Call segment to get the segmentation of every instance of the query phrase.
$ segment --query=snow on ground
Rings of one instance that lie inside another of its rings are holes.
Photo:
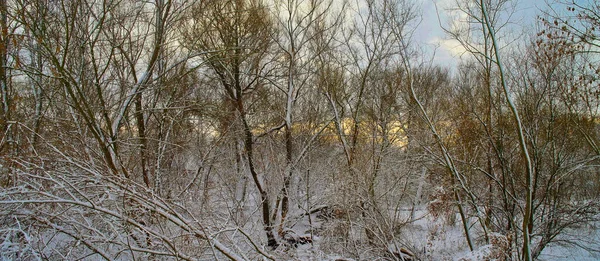
[[[575,245],[564,243],[557,243],[551,244],[543,250],[538,260],[549,261],[564,261],[568,260],[587,261],[595,261],[600,260],[600,234],[599,226],[589,226],[583,226],[576,230],[570,230],[557,238],[560,240],[575,242],[586,248],[594,249],[597,251],[589,251],[583,248],[574,246]]]
[[[554,245],[547,248],[543,251],[538,260],[549,261],[565,261],[569,260],[570,261],[574,260],[581,261],[595,261],[600,260],[600,254],[587,251],[581,248],[567,247],[558,245]]]
[[[416,212],[414,222],[407,224],[399,232],[397,245],[406,246],[416,253],[422,260],[459,261],[493,260],[493,256],[498,253],[498,249],[493,245],[479,245],[475,251],[469,251],[460,222],[458,218],[452,223],[443,218],[435,219],[423,209]],[[348,261],[355,260],[340,253],[328,253],[321,247],[325,239],[320,233],[329,223],[319,218],[317,214],[311,214],[312,226],[307,216],[299,219],[292,229],[297,236],[304,237],[311,237],[311,227],[314,234],[312,243],[298,244],[296,248],[292,247],[284,250],[292,260],[323,260],[327,261],[344,260]],[[545,249],[539,259],[543,261],[579,260],[584,261],[600,260],[600,253],[592,252],[570,245],[552,244]],[[589,230],[591,226],[574,231],[569,235],[564,236],[563,239],[580,240],[576,242],[588,247],[599,249],[600,233],[596,228]],[[479,244],[481,241],[477,232],[473,230],[472,235]],[[498,235],[498,240],[502,240],[502,235]],[[580,238],[571,238],[575,236]]]

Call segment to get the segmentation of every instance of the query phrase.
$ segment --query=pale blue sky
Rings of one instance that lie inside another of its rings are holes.
[[[443,7],[454,6],[455,0],[421,0],[422,10],[422,21],[414,36],[416,42],[425,47],[430,54],[436,49],[435,63],[452,67],[455,67],[458,60],[458,56],[464,51],[457,42],[449,39],[440,26],[440,22],[444,27],[449,27],[451,22],[448,8]],[[512,2],[516,4],[515,12],[511,18],[514,23],[510,33],[517,33],[534,30],[537,17],[540,13],[539,9],[545,9],[546,4],[544,0],[521,0]],[[438,6],[439,20],[436,12],[435,3]]]

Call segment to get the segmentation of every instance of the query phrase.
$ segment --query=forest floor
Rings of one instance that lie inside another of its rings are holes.
[[[404,226],[400,231],[396,245],[390,242],[389,251],[396,252],[394,247],[400,246],[414,252],[419,260],[462,261],[495,260],[494,255],[498,254],[500,250],[494,244],[482,245],[482,236],[475,236],[475,242],[479,247],[473,251],[469,251],[458,216],[453,224],[444,218],[434,218],[425,210],[416,211],[415,221]],[[586,226],[576,230],[568,231],[558,239],[565,242],[574,242],[580,246],[563,243],[552,243],[545,248],[538,259],[544,261],[564,261],[568,260],[589,261],[600,260],[600,231],[597,226]],[[313,232],[313,242],[289,248],[286,252],[293,260],[317,260],[346,261],[357,260],[355,255],[353,259],[350,254],[331,252],[331,243],[325,241],[319,232],[326,230],[328,226],[333,226],[332,221],[323,220],[316,214],[312,214],[309,221],[308,215],[301,219],[292,227],[293,233],[300,237],[310,237],[311,227]],[[357,259],[364,260],[389,260],[373,256],[369,258],[367,251]],[[481,234],[476,231],[470,231],[476,235]]]

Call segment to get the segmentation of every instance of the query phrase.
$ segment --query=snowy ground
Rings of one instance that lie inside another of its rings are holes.
[[[583,227],[574,231],[569,231],[564,235],[558,239],[564,239],[569,241],[576,242],[582,246],[591,250],[595,249],[597,251],[589,251],[581,247],[577,247],[569,244],[562,244],[558,243],[552,244],[545,249],[544,250],[539,258],[540,260],[549,261],[565,261],[569,260],[586,261],[595,261],[600,260],[600,236],[600,231],[590,226],[591,227]]]
[[[446,220],[434,220],[424,209],[416,214],[417,220],[403,228],[399,237],[403,238],[403,245],[409,244],[412,251],[417,251],[417,255],[424,260],[439,260],[466,261],[489,260],[495,250],[493,245],[480,246],[473,252],[469,251],[459,221],[452,225],[448,224]],[[310,236],[311,227],[315,230],[312,244],[301,244],[296,248],[290,248],[285,250],[292,260],[356,260],[342,254],[325,253],[321,248],[324,238],[318,234],[328,223],[318,218],[316,214],[311,215],[312,226],[306,217],[301,220],[293,227],[293,231],[299,236]],[[552,244],[545,249],[539,259],[545,261],[578,260],[585,261],[600,260],[600,253],[586,250],[570,245]],[[582,228],[563,237],[570,240],[577,239],[583,246],[592,248],[599,249],[600,231],[587,228]]]

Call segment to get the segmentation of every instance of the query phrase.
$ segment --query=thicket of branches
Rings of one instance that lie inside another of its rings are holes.
[[[600,248],[565,237],[567,232],[597,224],[600,210],[600,65],[599,61],[600,5],[594,1],[556,4],[540,15],[539,30],[516,38],[509,33],[514,2],[505,0],[457,0],[453,10],[461,18],[452,23],[441,21],[448,35],[466,50],[454,72],[430,62],[413,38],[421,20],[419,7],[408,0],[321,1],[317,0],[262,1],[258,0],[64,0],[50,1],[0,0],[0,214],[0,257],[18,260],[132,259],[243,260],[299,258],[290,250],[298,244],[313,244],[313,259],[335,254],[350,258],[395,260],[431,258],[421,239],[409,237],[405,230],[424,216],[442,218],[461,227],[466,248],[475,251],[488,247],[487,257],[502,260],[534,260],[552,243],[567,244],[598,252]],[[307,220],[309,227],[303,232],[297,225]]]

